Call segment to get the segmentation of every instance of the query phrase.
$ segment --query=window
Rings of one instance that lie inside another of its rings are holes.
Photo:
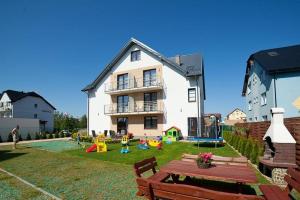
[[[250,100],[248,103],[248,110],[251,111],[252,109],[252,102]]]
[[[131,62],[140,60],[141,58],[141,51],[139,50],[135,50],[137,51],[132,51],[131,54]]]
[[[128,96],[118,96],[117,99],[117,112],[119,113],[128,112],[128,108],[129,100]]]
[[[153,69],[149,70],[145,70],[143,73],[143,83],[144,87],[155,86],[156,84],[156,69]]]
[[[267,121],[268,120],[267,115],[263,115],[265,116],[262,116],[262,121]]]
[[[267,104],[266,92],[265,94],[265,92],[261,94],[261,106],[263,106]]]
[[[252,120],[252,118],[250,118],[247,120],[251,122]]]
[[[255,121],[258,121],[258,117],[255,117]]]
[[[117,80],[117,88],[118,90],[127,89],[128,87],[128,74],[120,74],[122,75],[118,75]]]
[[[38,106],[38,104],[34,104],[34,108],[37,108]]]
[[[155,92],[151,93],[144,93],[144,111],[157,111],[157,93]]]
[[[189,88],[188,91],[188,102],[195,102],[196,100],[196,88]]]
[[[34,118],[37,118],[37,114],[34,114]]]
[[[144,120],[144,129],[156,129],[157,127],[157,117],[145,117]]]

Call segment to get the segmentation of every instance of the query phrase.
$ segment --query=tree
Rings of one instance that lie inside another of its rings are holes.
[[[67,130],[71,131],[75,129],[76,128],[80,127],[80,120],[76,118],[71,115],[65,113],[59,112],[55,112],[54,115],[54,129],[57,133],[58,132],[62,130]]]
[[[82,128],[87,128],[87,117],[88,116],[84,115],[80,118],[79,123],[79,127]]]

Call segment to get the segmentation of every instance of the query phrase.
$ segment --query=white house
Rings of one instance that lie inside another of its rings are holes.
[[[132,38],[121,50],[113,60],[107,65],[96,79],[82,90],[88,94],[87,103],[88,131],[90,135],[93,130],[98,133],[107,130],[112,130],[116,132],[128,132],[132,133],[136,136],[142,136],[146,133],[147,135],[154,136],[161,135],[163,130],[175,126],[181,129],[183,137],[200,135],[203,123],[205,92],[203,60],[201,54],[183,55],[167,58],[151,48],[137,40]]]
[[[18,118],[35,119],[39,119],[40,131],[47,131],[52,132],[54,125],[54,113],[55,107],[51,105],[48,101],[38,94],[34,92],[22,92],[11,90],[6,90],[0,94],[0,118]]]

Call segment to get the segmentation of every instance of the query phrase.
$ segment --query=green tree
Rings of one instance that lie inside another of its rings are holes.
[[[87,117],[88,116],[84,115],[80,118],[79,123],[79,127],[82,128],[87,128]]]

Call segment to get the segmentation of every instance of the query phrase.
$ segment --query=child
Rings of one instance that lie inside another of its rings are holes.
[[[77,136],[77,141],[78,145],[82,145],[80,143],[80,133],[78,133]]]

